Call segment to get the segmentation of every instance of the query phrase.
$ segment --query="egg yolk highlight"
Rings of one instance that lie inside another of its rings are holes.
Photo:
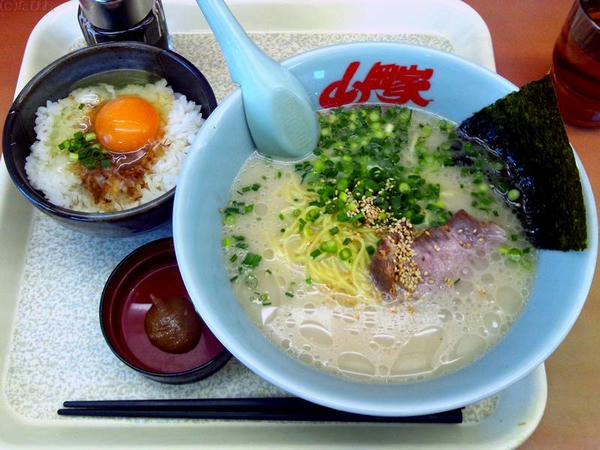
[[[101,146],[113,152],[120,153],[132,152],[141,149],[156,137],[159,127],[159,116],[154,106],[142,98],[133,96],[124,96],[109,101],[100,108],[94,120],[94,127],[97,138]]]

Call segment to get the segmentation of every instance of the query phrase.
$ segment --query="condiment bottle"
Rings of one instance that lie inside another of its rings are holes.
[[[79,0],[78,20],[86,42],[90,45],[104,42],[123,41],[138,41],[164,48],[169,48],[168,32],[163,8],[160,0]]]

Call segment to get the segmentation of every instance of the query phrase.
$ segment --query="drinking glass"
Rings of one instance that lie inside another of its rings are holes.
[[[559,106],[564,120],[569,123],[581,126],[593,127],[600,126],[600,0],[576,0],[568,16],[554,47],[551,73],[557,95]]]

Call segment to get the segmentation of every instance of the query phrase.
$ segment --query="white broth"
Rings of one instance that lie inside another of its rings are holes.
[[[435,167],[421,174],[429,182],[440,185],[439,200],[449,211],[465,210],[476,219],[495,222],[506,231],[507,245],[527,249],[530,267],[525,267],[497,250],[478,253],[477,258],[460,265],[458,276],[447,283],[429,285],[424,281],[417,297],[389,303],[384,300],[373,285],[372,296],[337,291],[327,284],[312,278],[307,266],[290,260],[282,249],[297,239],[300,249],[302,237],[289,236],[298,219],[293,212],[303,200],[293,196],[302,188],[301,176],[293,164],[270,161],[254,153],[241,170],[232,188],[232,200],[241,212],[223,225],[224,257],[233,291],[258,328],[283,350],[307,364],[335,374],[372,382],[403,382],[430,378],[461,367],[482,355],[504,335],[520,312],[529,295],[534,276],[535,253],[523,238],[523,231],[519,221],[502,200],[496,202],[492,214],[473,205],[471,192],[476,189],[472,177],[456,166]],[[433,131],[426,142],[434,150],[448,137],[439,126],[440,118],[420,111],[413,111],[408,133],[409,148],[427,123]],[[417,164],[409,150],[405,150],[400,163],[408,167]],[[248,254],[260,255],[260,262],[250,267],[244,263]],[[328,258],[341,265],[337,254],[319,256],[323,262]]]

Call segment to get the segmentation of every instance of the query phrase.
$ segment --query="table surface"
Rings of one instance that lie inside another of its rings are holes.
[[[546,411],[538,428],[522,448],[526,449],[549,448],[598,448],[600,443],[600,392],[597,381],[600,371],[600,351],[600,272],[597,268],[590,294],[582,313],[568,337],[546,362],[549,390]],[[549,70],[553,45],[571,5],[571,0],[466,0],[486,21],[492,36],[498,73],[519,86],[541,77]],[[0,0],[0,25],[2,45],[0,49],[0,118],[5,116],[12,98],[25,45],[32,28],[45,13],[57,6],[65,0]],[[590,178],[598,206],[600,197],[600,159],[594,152],[600,150],[600,129],[587,129],[567,126],[568,134],[581,159]]]

